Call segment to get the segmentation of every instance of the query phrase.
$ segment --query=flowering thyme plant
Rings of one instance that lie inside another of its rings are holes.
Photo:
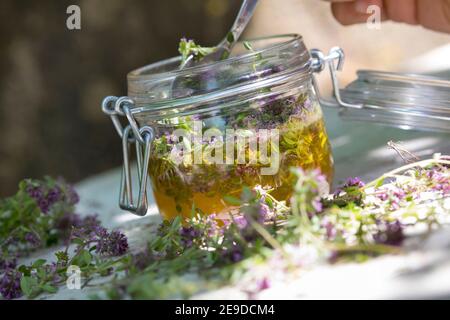
[[[110,232],[101,226],[100,222],[95,215],[83,217],[75,213],[75,206],[79,200],[78,195],[72,186],[61,180],[46,179],[42,181],[34,180],[25,180],[20,183],[17,195],[0,201],[0,294],[6,299],[20,298],[23,294],[31,298],[36,296],[43,292],[52,293],[57,292],[57,286],[65,282],[67,268],[72,265],[78,266],[88,277],[92,274],[98,274],[105,275],[110,273],[115,262],[112,257],[120,256],[127,252],[128,248],[127,238],[120,232],[116,230]],[[19,259],[38,249],[58,244],[66,244],[65,250],[55,253],[55,262],[49,263],[44,259],[39,259],[29,265],[17,265]]]
[[[213,215],[206,215],[194,207],[190,218],[179,217],[162,223],[143,249],[127,253],[128,244],[124,235],[117,231],[110,232],[101,227],[95,217],[82,218],[76,215],[69,217],[62,214],[57,225],[71,225],[69,233],[58,231],[66,243],[66,249],[56,253],[56,261],[50,264],[43,260],[38,260],[27,266],[16,267],[14,259],[2,250],[2,276],[0,280],[0,293],[7,299],[19,298],[22,294],[33,298],[42,292],[54,293],[64,280],[67,266],[73,264],[81,267],[84,277],[89,280],[95,275],[112,275],[111,281],[96,294],[95,298],[135,298],[139,299],[186,298],[200,291],[230,284],[238,286],[252,298],[261,291],[269,288],[273,282],[292,276],[295,270],[322,262],[335,262],[353,259],[360,261],[385,253],[396,253],[407,236],[409,228],[422,224],[431,229],[450,220],[450,157],[437,155],[432,159],[411,163],[385,174],[372,182],[365,184],[357,178],[350,178],[333,194],[324,194],[326,180],[319,171],[306,171],[293,167],[292,172],[296,178],[289,206],[271,196],[271,191],[260,187],[252,189],[244,188],[240,199],[229,195],[225,199],[237,208],[225,220]],[[20,242],[28,249],[40,242],[25,236],[29,230],[24,230]],[[38,198],[23,195],[19,200],[33,199],[34,206],[39,207]],[[47,228],[47,224],[41,225],[38,218],[32,225],[39,230]],[[55,213],[51,205],[47,214],[37,209],[44,218]],[[10,208],[4,202],[0,212],[5,218],[5,208]],[[51,188],[50,184],[42,194],[46,198]],[[16,229],[2,228],[3,235]],[[28,194],[24,184],[20,189]],[[18,197],[5,202],[18,201]],[[76,247],[70,251],[71,244]]]

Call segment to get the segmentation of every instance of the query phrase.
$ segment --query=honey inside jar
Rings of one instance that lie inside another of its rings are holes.
[[[215,214],[225,217],[233,206],[226,201],[227,196],[239,197],[244,186],[251,187],[259,186],[270,191],[277,200],[289,201],[292,194],[292,177],[290,171],[290,167],[300,167],[304,169],[318,169],[331,181],[333,173],[333,161],[321,109],[317,101],[307,93],[303,92],[288,96],[254,101],[243,110],[202,118],[196,115],[177,120],[177,125],[160,129],[166,131],[153,141],[149,171],[152,182],[155,201],[163,218],[169,220],[178,215],[189,217],[193,209],[208,214]],[[180,145],[187,145],[185,135],[181,138],[173,133],[180,128],[195,138],[194,129],[195,123],[203,126],[199,132],[203,135],[201,146],[202,157],[200,162],[195,162],[196,147],[189,146],[180,152]],[[234,129],[231,157],[226,148],[230,140],[226,138],[218,142],[219,133]],[[267,143],[270,161],[251,161],[261,158],[262,150],[259,143]],[[238,134],[245,134],[244,145],[236,143]],[[215,130],[215,136],[203,137],[209,128]],[[218,159],[224,157],[223,163],[212,163],[211,158]],[[263,168],[272,168],[268,174],[263,174]],[[271,140],[270,133],[276,133],[278,138]],[[239,159],[238,150],[244,151],[244,155]],[[277,159],[270,157],[277,153]]]

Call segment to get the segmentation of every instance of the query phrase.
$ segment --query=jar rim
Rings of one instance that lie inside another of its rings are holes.
[[[186,73],[191,73],[197,70],[208,68],[213,68],[217,66],[234,62],[241,60],[245,60],[252,57],[256,57],[265,52],[276,49],[281,49],[292,44],[297,41],[303,42],[303,38],[300,34],[292,33],[285,34],[265,36],[252,38],[238,41],[237,43],[243,43],[247,41],[250,42],[276,39],[289,38],[289,40],[277,43],[259,50],[257,50],[240,55],[230,57],[224,60],[215,61],[210,63],[190,66],[181,70],[177,69],[158,73],[152,73],[144,74],[152,69],[156,69],[165,64],[171,63],[180,62],[182,56],[178,56],[158,61],[136,69],[128,73],[127,78],[130,81],[146,80],[156,78],[163,78],[180,76]]]

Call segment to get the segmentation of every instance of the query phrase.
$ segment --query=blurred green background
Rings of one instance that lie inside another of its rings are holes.
[[[26,177],[41,177],[46,174],[65,177],[68,181],[75,181],[121,164],[121,151],[120,142],[109,119],[101,113],[100,102],[105,95],[126,95],[126,74],[133,69],[158,60],[176,55],[178,40],[184,36],[195,39],[200,43],[211,44],[218,42],[227,31],[239,9],[240,1],[236,0],[221,1],[209,0],[132,0],[88,0],[84,1],[48,0],[0,0],[0,197],[15,192],[19,179]],[[82,12],[82,30],[70,32],[66,27],[66,8],[72,4],[80,5]]]

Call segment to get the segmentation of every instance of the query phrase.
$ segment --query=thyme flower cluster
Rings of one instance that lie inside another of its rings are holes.
[[[81,216],[75,212],[75,205],[79,202],[79,197],[74,188],[63,181],[47,178],[43,180],[24,180],[19,185],[19,190],[15,196],[0,201],[0,238],[5,240],[0,241],[0,295],[6,299],[15,299],[25,295],[32,298],[43,292],[54,293],[58,285],[62,283],[66,277],[65,273],[68,266],[72,264],[86,267],[93,272],[106,272],[99,257],[114,257],[121,256],[128,251],[128,242],[126,236],[118,230],[109,231],[102,226],[96,215]],[[52,246],[57,244],[65,245],[66,249],[55,254],[56,261],[48,263],[44,260],[38,260],[29,266],[22,265],[18,266],[18,260],[26,256],[31,252],[41,248]],[[91,264],[94,259],[98,259],[99,265]],[[74,254],[69,258],[69,254],[74,245]],[[94,257],[93,250],[99,258]]]

